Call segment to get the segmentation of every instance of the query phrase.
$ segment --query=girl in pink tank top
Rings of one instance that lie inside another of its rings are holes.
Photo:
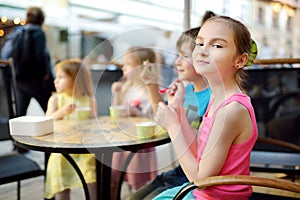
[[[193,53],[193,62],[196,72],[206,77],[212,92],[212,97],[196,137],[188,123],[184,113],[182,102],[184,91],[184,85],[179,81],[175,81],[170,87],[168,91],[168,106],[160,102],[155,120],[168,131],[170,137],[180,164],[189,180],[191,182],[200,178],[221,175],[249,175],[250,157],[250,153],[257,138],[258,134],[254,111],[249,97],[243,91],[241,80],[243,80],[243,67],[250,64],[256,58],[252,51],[256,45],[251,39],[249,31],[241,22],[226,16],[217,16],[206,21],[200,30],[196,39],[196,46]],[[210,187],[201,191],[195,190],[186,197],[188,199],[223,199],[238,200],[248,199],[252,192],[251,186],[234,185],[232,186],[222,186]],[[181,187],[167,190],[156,197],[155,199],[172,199]]]

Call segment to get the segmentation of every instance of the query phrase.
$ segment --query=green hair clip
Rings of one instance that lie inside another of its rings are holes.
[[[255,59],[257,55],[258,50],[257,45],[253,39],[251,39],[251,45],[250,49],[249,58],[247,63],[246,66],[251,66]]]

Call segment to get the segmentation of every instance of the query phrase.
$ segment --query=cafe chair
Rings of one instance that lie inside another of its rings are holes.
[[[257,193],[253,192],[251,197],[248,199],[252,200],[256,200],[260,199],[269,200],[273,199],[280,200],[286,200],[299,199],[300,195],[300,184],[284,180],[272,178],[260,177],[241,175],[226,175],[224,176],[215,176],[199,179],[185,186],[178,192],[174,198],[174,200],[181,200],[186,194],[195,189],[201,190],[208,187],[224,185],[248,185],[257,186],[275,189],[278,189],[295,193],[297,197],[290,197],[275,195],[268,194],[264,194],[264,196],[257,195]]]
[[[22,154],[17,151],[11,151],[13,152],[0,154],[0,185],[15,182],[17,182],[17,199],[20,200],[21,196],[20,192],[21,184],[21,180],[37,177],[45,174],[38,164],[38,163]],[[13,72],[10,62],[4,61],[0,61],[0,71],[1,69],[0,78],[0,108],[0,141],[10,141],[14,142],[10,135],[8,122],[10,118],[13,118],[17,116],[17,109],[15,87],[13,79],[12,70]],[[1,148],[1,142],[0,143]]]
[[[280,189],[299,193],[298,198],[278,196],[275,195],[255,192],[254,191],[249,200],[283,200],[300,199],[300,183],[294,183],[296,175],[300,175],[300,146],[284,141],[276,139],[263,137],[258,137],[254,148],[251,153],[250,168],[250,172],[282,173],[286,173],[292,177],[292,181],[290,181],[274,178],[265,178],[261,177],[237,175],[229,176],[217,176],[201,179],[189,184],[179,191],[174,199],[178,200],[183,198],[190,190],[198,188],[202,189],[206,187],[221,185],[231,185],[238,184],[242,185],[249,184],[249,185]]]
[[[262,137],[258,137],[253,149],[251,152],[250,161],[250,171],[255,172],[278,173],[283,173],[290,177],[292,181],[295,181],[296,177],[300,175],[300,146],[281,140],[272,138]]]

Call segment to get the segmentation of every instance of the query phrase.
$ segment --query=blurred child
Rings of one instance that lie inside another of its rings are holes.
[[[243,67],[252,62],[251,53],[253,43],[251,37],[249,30],[240,22],[229,17],[223,16],[209,18],[202,26],[196,39],[196,46],[193,52],[193,61],[196,72],[200,74],[206,78],[212,92],[211,100],[205,113],[200,128],[196,137],[189,124],[182,105],[184,93],[184,87],[181,81],[174,82],[169,88],[168,93],[168,106],[160,101],[156,115],[155,120],[166,129],[170,137],[180,164],[185,174],[190,182],[205,177],[221,175],[250,175],[250,154],[258,135],[255,114],[250,99],[243,91],[242,85],[243,75]],[[185,199],[217,199],[246,200],[251,195],[252,191],[251,186],[245,185],[237,185],[227,186],[222,186],[210,187],[203,190],[195,190],[187,195]],[[155,200],[162,199],[172,199],[181,188],[183,186],[179,186],[174,188],[166,190],[154,198]]]
[[[52,116],[56,120],[70,120],[68,119],[82,120],[90,118],[95,118],[97,115],[97,107],[95,98],[93,96],[93,87],[90,72],[81,62],[79,59],[67,59],[57,64],[55,68],[56,74],[56,78],[54,82],[55,83],[56,93],[51,96],[48,103],[48,108],[46,114],[48,116]],[[81,187],[81,182],[76,172],[68,161],[59,153],[52,153],[49,158],[46,175],[45,194],[45,198],[52,199],[54,196],[56,200],[66,200],[70,199],[70,189],[77,187]],[[94,155],[90,154],[69,154],[71,156],[79,167],[83,175],[88,186],[91,199],[96,199],[96,164]]]
[[[143,62],[145,61],[155,63],[156,61],[155,52],[149,48],[137,47],[131,47],[125,54],[123,58],[124,64],[122,68],[123,74],[121,81],[113,83],[111,88],[113,97],[112,101],[112,105],[122,105],[126,108],[124,112],[120,113],[120,116],[125,117],[133,116],[146,117],[150,117],[153,113],[147,89],[141,77],[142,72],[144,67]],[[126,180],[131,188],[135,190],[139,188],[156,176],[156,157],[154,148],[148,148],[150,149],[139,150],[130,163],[127,169]],[[129,153],[130,152],[119,152],[113,154],[112,169],[112,182],[111,186],[112,190],[112,199],[115,192],[116,181],[120,169]]]

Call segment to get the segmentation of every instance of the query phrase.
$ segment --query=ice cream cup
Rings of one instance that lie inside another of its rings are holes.
[[[155,129],[157,124],[155,122],[149,121],[145,121],[147,122],[140,122],[136,123],[136,127],[137,137],[139,139],[149,139],[154,137],[155,135]]]
[[[109,108],[111,121],[115,123],[116,123],[119,117],[120,113],[120,112],[125,110],[125,106],[119,105],[115,106],[110,106]]]
[[[76,107],[75,110],[74,109],[76,119],[85,119],[89,118],[91,110],[91,107]]]

